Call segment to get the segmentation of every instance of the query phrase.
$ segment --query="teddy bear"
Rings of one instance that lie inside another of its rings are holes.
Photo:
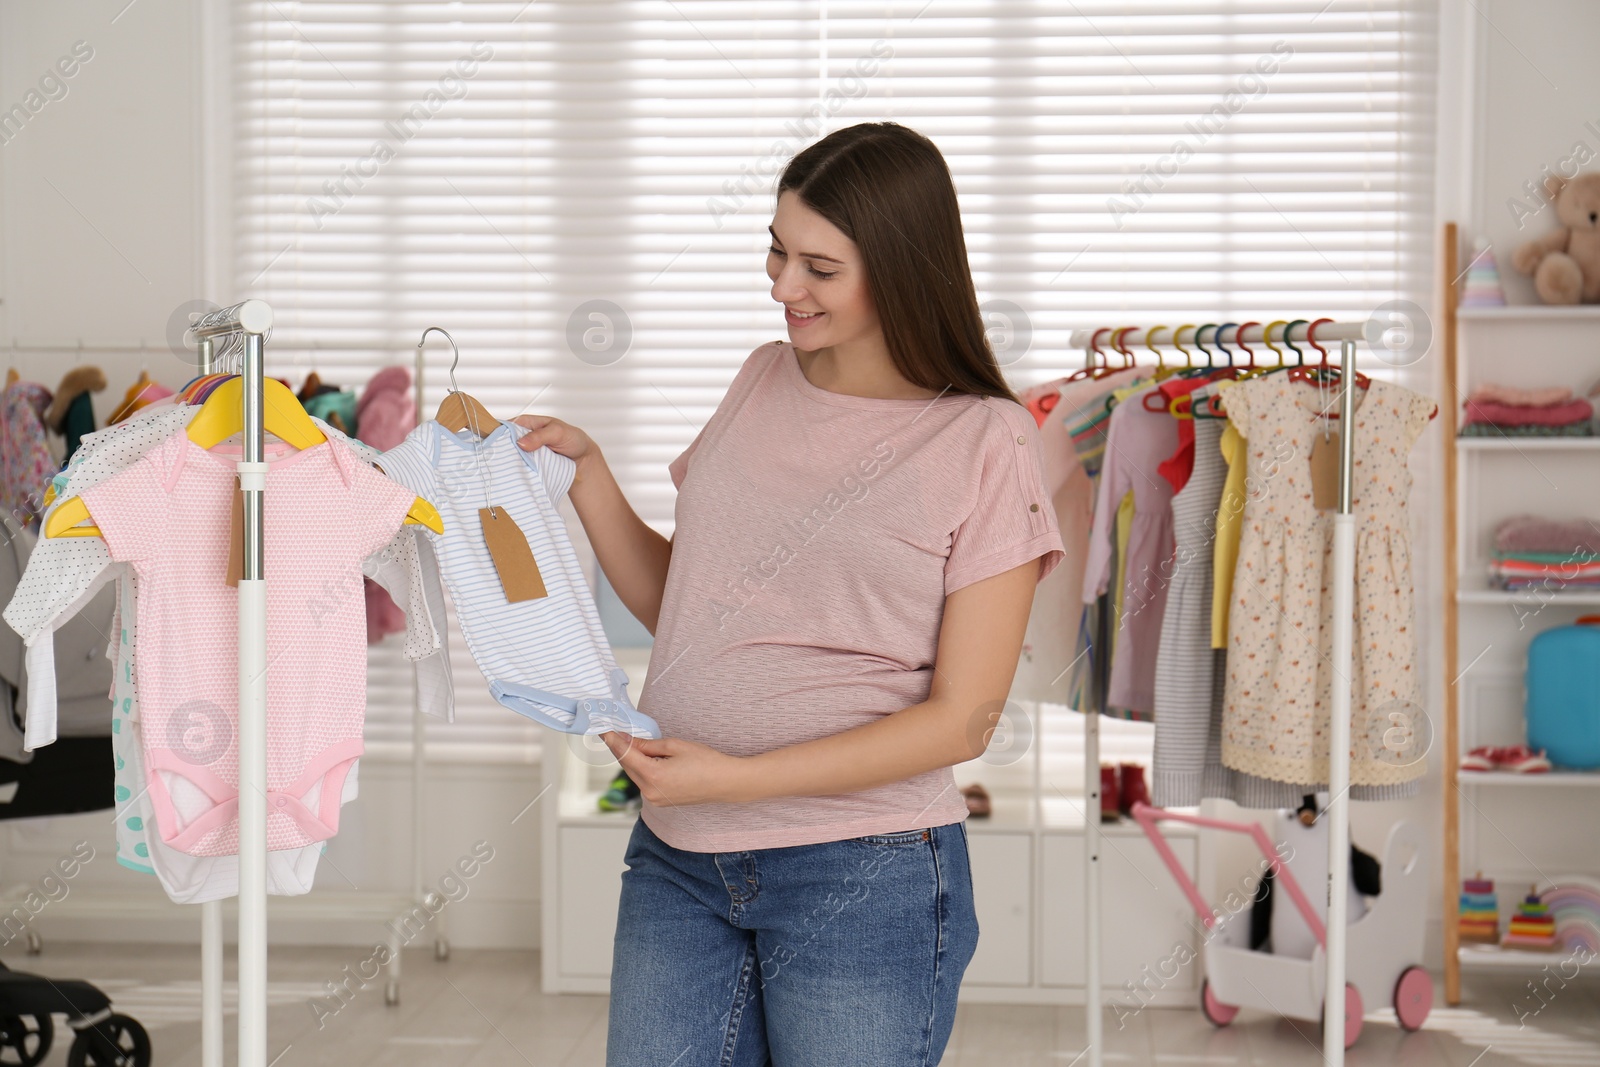
[[[1514,250],[1512,266],[1521,273],[1533,275],[1537,293],[1544,304],[1567,305],[1600,301],[1600,173],[1584,173],[1569,179],[1550,175],[1546,184],[1561,228],[1540,238],[1523,244]]]

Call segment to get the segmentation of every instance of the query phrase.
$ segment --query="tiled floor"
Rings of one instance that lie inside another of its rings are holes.
[[[458,950],[442,964],[424,953],[407,953],[401,1005],[385,1007],[381,980],[355,993],[337,1013],[318,1018],[308,1003],[365,958],[363,950],[331,948],[281,948],[272,950],[269,1021],[271,1067],[600,1067],[604,1062],[606,999],[598,996],[544,996],[538,992],[536,952]],[[1422,1032],[1403,1034],[1386,1011],[1368,1016],[1363,1034],[1346,1058],[1351,1067],[1392,1064],[1407,1067],[1492,1067],[1515,1064],[1600,1066],[1600,980],[1588,973],[1557,992],[1538,1013],[1522,977],[1477,974],[1469,976],[1464,1003],[1455,1009],[1435,1008]],[[196,1067],[199,1063],[199,992],[195,949],[171,946],[104,946],[53,942],[35,959],[14,953],[7,961],[14,969],[93,980],[115,999],[118,1009],[139,1019],[151,1032],[157,1067]],[[1108,1014],[1103,1061],[1117,1065],[1241,1064],[1314,1067],[1321,1061],[1319,1028],[1258,1013],[1242,1013],[1230,1028],[1216,1030],[1195,1010],[1147,1009],[1118,1026]],[[944,1064],[950,1067],[1071,1067],[1083,1053],[1084,1019],[1080,1008],[962,1005]],[[46,1065],[64,1065],[70,1034],[60,1032]]]

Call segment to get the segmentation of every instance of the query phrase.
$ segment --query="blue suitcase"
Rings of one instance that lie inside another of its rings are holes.
[[[1559,627],[1540,633],[1529,644],[1526,682],[1526,721],[1529,748],[1543,751],[1557,767],[1584,770],[1600,769],[1600,616],[1584,616],[1577,625]]]

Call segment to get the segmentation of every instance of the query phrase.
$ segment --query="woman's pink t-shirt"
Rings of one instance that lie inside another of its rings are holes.
[[[665,733],[742,757],[838,734],[928,698],[945,597],[958,589],[1042,557],[1041,579],[1062,560],[1063,544],[1043,484],[1038,426],[1029,411],[1012,401],[962,394],[928,400],[864,398],[821,390],[803,375],[792,344],[772,341],[749,355],[711,419],[669,469],[678,491],[673,550],[640,710],[654,717]],[[948,824],[968,813],[949,767],[891,784],[844,795],[774,798],[747,804],[644,805],[642,816],[651,830],[673,847],[703,853],[801,845]]]

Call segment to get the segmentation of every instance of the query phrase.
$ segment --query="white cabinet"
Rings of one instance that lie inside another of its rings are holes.
[[[1032,905],[1033,836],[1029,834],[969,832],[969,851],[975,905],[980,934],[977,949],[964,977],[964,984],[1000,986],[1029,986],[1033,960]]]
[[[559,829],[559,912],[562,918],[558,953],[561,974],[572,977],[608,979],[611,971],[613,938],[618,910],[625,852],[632,825],[626,826],[567,826]]]
[[[1198,984],[1200,938],[1196,932],[1197,921],[1166,867],[1143,834],[1106,833],[1101,846],[1102,982],[1109,1005],[1127,992],[1129,982],[1164,1002],[1175,999],[1187,1003]],[[1084,839],[1081,834],[1046,833],[1041,838],[1040,980],[1047,987],[1083,987],[1085,966]],[[1197,841],[1172,834],[1164,825],[1175,854],[1193,879],[1196,873]]]

